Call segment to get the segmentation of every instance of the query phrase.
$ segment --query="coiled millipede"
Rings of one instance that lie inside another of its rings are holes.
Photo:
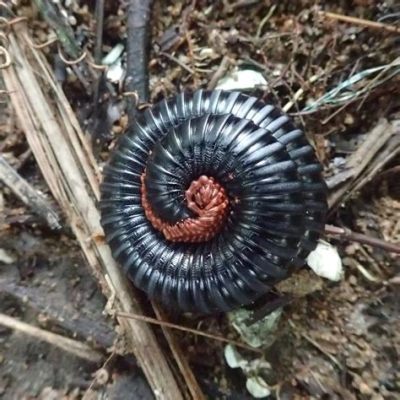
[[[162,101],[143,112],[119,142],[104,172],[101,205],[102,224],[113,255],[136,286],[168,306],[185,311],[208,313],[230,310],[243,305],[249,305],[302,265],[309,252],[314,249],[324,226],[326,210],[326,187],[321,176],[321,168],[303,132],[295,127],[289,118],[276,108],[257,99],[237,92],[211,91],[198,90],[193,94],[182,93],[173,98]]]

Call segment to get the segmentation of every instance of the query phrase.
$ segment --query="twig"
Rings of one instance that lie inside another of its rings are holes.
[[[97,0],[96,3],[96,12],[95,10],[96,18],[96,37],[95,42],[94,59],[97,64],[101,63],[102,50],[103,38],[103,32],[104,10],[104,0]]]
[[[101,148],[104,146],[105,138],[109,137],[111,126],[110,122],[105,116],[105,111],[109,105],[109,102],[114,100],[108,96],[104,96],[107,92],[107,88],[110,93],[115,92],[107,79],[106,73],[108,66],[101,64],[102,60],[103,31],[104,25],[104,0],[96,0],[96,6],[95,10],[96,20],[96,30],[94,56],[94,60],[97,66],[91,66],[99,71],[99,78],[94,82],[93,89],[92,112],[89,121],[90,130],[92,135],[91,141],[94,152],[97,157]]]
[[[127,75],[125,81],[125,90],[128,92],[137,92],[140,102],[147,102],[149,98],[149,81],[148,66],[149,54],[150,28],[149,28],[152,0],[128,0],[127,17]],[[133,104],[133,97],[128,97],[128,114],[129,118],[132,123],[135,117],[137,104]]]
[[[343,228],[335,226],[329,225],[325,225],[325,234],[330,235],[337,236],[341,239],[364,244],[398,254],[400,254],[400,244],[390,243],[383,240],[362,234],[354,232],[347,228]]]
[[[53,75],[52,70],[43,55],[36,50],[27,46],[21,46],[26,30],[25,25],[13,25],[13,31],[9,36],[11,53],[15,63],[3,72],[3,77],[19,122],[46,181],[54,196],[62,208],[80,245],[88,263],[106,296],[111,294],[104,277],[106,273],[110,278],[110,282],[117,297],[115,307],[123,312],[134,313],[142,313],[142,309],[132,288],[112,257],[110,249],[104,242],[99,213],[95,206],[99,196],[99,189],[96,177],[99,173],[98,167],[87,145],[85,137],[69,104]],[[157,399],[179,400],[183,398],[170,367],[152,331],[147,325],[136,321],[118,318],[120,325],[124,329],[129,351],[134,353]]]
[[[229,57],[225,55],[222,60],[219,66],[210,80],[208,85],[207,88],[208,90],[212,90],[216,87],[218,82],[224,75],[228,69],[231,63],[231,61]]]
[[[348,266],[352,267],[358,270],[365,279],[372,283],[379,283],[383,280],[375,276],[362,265],[355,259],[353,258],[349,258],[346,262]]]
[[[372,21],[360,18],[329,12],[319,11],[320,15],[327,18],[336,20],[353,24],[368,28],[374,29],[383,30],[393,33],[400,33],[400,28],[392,25],[385,24],[380,22]]]
[[[0,293],[10,296],[25,306],[33,310],[38,314],[44,315],[49,323],[68,332],[73,337],[87,340],[91,343],[93,342],[96,347],[107,349],[112,346],[116,335],[114,329],[106,323],[106,319],[87,316],[83,312],[77,315],[76,311],[68,304],[62,306],[52,300],[51,296],[44,296],[40,288],[23,286],[15,283],[12,281],[6,281],[0,278]]]
[[[175,360],[176,360],[180,371],[188,388],[191,395],[193,399],[198,400],[205,400],[206,398],[194,375],[182,350],[176,338],[169,328],[164,325],[160,325],[168,342],[170,348],[174,355]],[[156,316],[160,322],[166,322],[167,316],[165,313],[156,303],[152,302],[153,306]]]
[[[142,315],[122,312],[117,312],[116,315],[124,318],[140,320],[145,322],[162,326],[187,332],[192,334],[209,338],[218,341],[231,344],[262,355],[262,351],[256,349],[241,342],[216,335],[190,328],[165,321],[161,321],[157,319]]]
[[[192,75],[196,74],[195,73],[195,71],[187,65],[174,56],[168,53],[161,51],[158,53],[173,61],[184,69]]]
[[[358,191],[362,189],[367,183],[371,182],[378,173],[382,168],[393,160],[400,152],[400,135],[398,134],[391,137],[387,143],[387,145],[382,149],[374,160],[368,167],[368,168],[351,188],[346,194],[345,199],[353,193]]]
[[[261,34],[265,24],[266,24],[273,14],[274,13],[277,6],[276,4],[275,4],[271,6],[266,15],[261,21],[257,29],[256,36],[256,38],[260,38]]]
[[[97,0],[96,3],[95,16],[96,14],[96,34],[94,56],[95,64],[100,65],[102,57],[103,32],[104,12],[104,0]],[[100,77],[95,84],[93,99],[94,108],[99,110],[100,113],[101,107],[97,107],[99,96],[101,79]]]
[[[94,363],[98,363],[105,357],[99,352],[94,350],[84,343],[44,330],[13,318],[4,314],[0,314],[0,324],[6,327],[28,335],[35,338],[46,342],[78,357]]]
[[[392,124],[385,119],[381,119],[373,129],[368,133],[367,137],[360,147],[350,156],[347,162],[345,170],[335,175],[327,180],[328,187],[333,188],[341,184],[341,186],[330,194],[328,203],[331,207],[340,202],[341,198],[345,195],[346,191],[351,187],[353,183],[361,174],[370,163],[379,151],[388,141],[393,134],[395,130]]]
[[[297,101],[301,98],[304,93],[305,90],[304,87],[302,87],[298,89],[291,100],[283,106],[282,110],[285,112],[288,112]],[[307,82],[307,83],[311,84],[318,80],[320,77],[320,75],[315,75],[311,76]]]
[[[10,166],[0,153],[0,179],[6,186],[10,188],[15,195],[26,205],[30,208],[48,224],[51,229],[57,230],[61,228],[60,222],[60,218],[57,213],[40,193],[36,190]]]
[[[194,53],[193,45],[191,36],[190,25],[191,18],[196,7],[197,0],[191,0],[190,4],[184,9],[182,13],[181,24],[181,30],[187,44],[188,54],[190,60],[191,66],[190,70],[193,70],[193,81],[195,87],[199,86],[198,76],[197,75],[195,66]]]

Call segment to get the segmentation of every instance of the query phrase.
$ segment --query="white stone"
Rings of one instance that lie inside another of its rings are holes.
[[[107,70],[107,71],[106,75],[108,80],[114,83],[119,83],[122,79],[125,73],[124,69],[122,66],[120,60],[119,62],[112,64]]]
[[[310,268],[318,275],[324,278],[328,279],[332,281],[339,281],[343,278],[344,272],[342,262],[336,248],[327,242],[320,240],[315,250],[311,252],[307,258],[307,262]]]

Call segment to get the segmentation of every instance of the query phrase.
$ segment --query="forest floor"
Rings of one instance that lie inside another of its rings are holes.
[[[393,243],[400,243],[400,61],[400,5],[394,1],[362,0],[319,2],[313,0],[291,1],[198,1],[155,1],[152,16],[152,36],[149,69],[151,103],[184,90],[199,88],[214,89],[218,82],[240,70],[250,71],[264,82],[250,92],[285,109],[305,131],[315,148],[330,189],[329,223]],[[88,360],[0,324],[0,399],[106,399],[153,398],[152,392],[133,356],[115,356],[107,360],[118,336],[114,321],[103,313],[106,301],[87,267],[75,238],[64,220],[62,229],[55,232],[0,181],[0,312],[49,331],[87,343],[104,354],[101,364]],[[251,370],[267,383],[273,399],[400,399],[400,257],[378,248],[354,242],[328,239],[339,251],[345,274],[338,283],[322,279],[306,268],[278,289],[296,298],[286,305],[265,347],[263,362]],[[50,45],[43,48],[73,108],[91,139],[99,160],[104,164],[115,141],[126,130],[127,118],[123,111],[121,96],[101,102],[102,113],[96,112],[93,100],[71,70],[56,57],[57,48]],[[178,331],[176,335],[205,394],[212,399],[251,399],[243,370],[229,368],[224,357],[224,343]],[[0,119],[0,154],[32,187],[44,193],[51,206],[61,214],[46,185],[8,99],[2,92]],[[95,53],[95,0],[58,1],[80,45]],[[124,6],[115,1],[105,3],[102,57],[120,45],[123,53],[113,56],[125,66],[126,24]],[[242,341],[225,314],[211,317],[173,317],[175,323]],[[55,36],[31,1],[13,1],[15,13],[29,18],[29,29],[34,43],[43,43]],[[371,153],[368,164],[358,171],[357,165],[362,163],[363,143],[380,141],[379,128],[387,123],[394,132]],[[122,79],[116,66],[112,84],[118,94]],[[254,361],[259,355],[239,349],[245,359]],[[339,21],[336,14],[354,17],[348,22]],[[342,85],[343,91],[330,92]],[[376,26],[365,21],[380,22]],[[343,179],[343,171],[351,174]]]

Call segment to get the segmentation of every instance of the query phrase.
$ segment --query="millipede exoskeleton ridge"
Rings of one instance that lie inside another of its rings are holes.
[[[171,307],[203,313],[227,311],[242,305],[248,305],[265,293],[277,282],[288,277],[295,268],[301,266],[310,251],[314,249],[325,222],[326,204],[326,187],[321,176],[321,168],[302,131],[295,127],[289,117],[273,106],[237,92],[199,91],[192,94],[182,93],[171,99],[162,101],[142,113],[119,142],[104,172],[101,206],[102,224],[113,255],[137,287]]]

